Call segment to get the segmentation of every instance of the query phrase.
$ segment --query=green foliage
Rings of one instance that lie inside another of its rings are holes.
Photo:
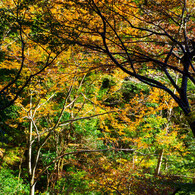
[[[81,171],[75,168],[71,167],[66,171],[68,172],[64,174],[63,178],[62,178],[58,181],[56,186],[55,187],[55,193],[58,193],[63,194],[67,193],[71,195],[75,195],[90,194],[95,194],[89,192],[90,190],[88,184],[89,181],[86,180],[85,177],[87,173],[86,172],[81,170]]]
[[[28,187],[28,185],[23,183],[23,181],[21,178],[19,181],[18,177],[14,176],[11,172],[10,170],[5,169],[1,169],[0,172],[0,194],[3,195],[18,195],[29,194]]]
[[[175,186],[177,191],[176,195],[194,195],[195,193],[195,187],[193,183],[176,183]]]
[[[122,91],[124,93],[128,93],[137,94],[141,92],[142,91],[146,94],[150,93],[149,92],[149,88],[150,89],[147,85],[140,82],[136,83],[132,81],[126,80],[124,82],[123,80]]]
[[[55,152],[53,152],[49,150],[43,150],[41,155],[41,159],[40,159],[42,162],[44,166],[45,166],[50,163],[51,163],[52,160],[56,158],[56,156]],[[49,169],[53,169],[53,166],[49,168]]]

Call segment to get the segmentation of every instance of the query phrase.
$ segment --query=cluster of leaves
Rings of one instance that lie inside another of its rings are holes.
[[[9,195],[19,194],[17,195],[27,194],[29,193],[29,189],[27,184],[25,183],[23,183],[22,179],[20,179],[13,174],[12,174],[10,170],[6,169],[1,169],[0,172],[0,192],[2,195],[11,194]]]

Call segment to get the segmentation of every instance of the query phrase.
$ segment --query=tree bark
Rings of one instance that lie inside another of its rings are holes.
[[[36,182],[35,184],[33,179],[32,182],[34,184],[31,185],[30,183],[30,195],[34,195],[35,193],[35,188]]]
[[[36,183],[34,181],[34,175],[35,177],[34,173],[33,164],[32,160],[33,162],[32,156],[33,158],[32,151],[33,138],[32,136],[33,130],[33,126],[32,115],[33,117],[32,108],[32,94],[30,94],[30,110],[29,115],[30,119],[29,126],[29,137],[28,154],[28,174],[29,178],[30,190],[30,195],[34,195],[35,193],[35,187]]]
[[[195,121],[191,122],[189,122],[189,124],[195,138]]]
[[[31,119],[30,118],[29,127],[29,138],[28,143],[29,141],[28,150],[28,173],[29,177],[30,189],[30,194],[33,195],[34,195],[34,185],[32,185],[32,138],[33,124]],[[30,110],[29,114],[31,118],[32,116],[32,95],[30,95]]]
[[[158,162],[155,174],[155,176],[158,176],[160,172],[162,162],[164,150],[163,148],[160,152],[158,159]]]
[[[135,169],[137,160],[136,155],[137,154],[133,154],[133,163],[132,161],[133,165],[133,169]]]

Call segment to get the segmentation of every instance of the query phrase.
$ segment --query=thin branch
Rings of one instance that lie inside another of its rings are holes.
[[[116,111],[111,111],[103,113],[97,114],[90,116],[85,117],[81,117],[74,119],[72,119],[65,121],[61,124],[58,126],[63,126],[67,125],[71,122],[74,122],[79,120],[90,119],[94,117],[100,116],[103,115],[113,113],[119,111],[120,111],[120,109]]]
[[[22,51],[22,57],[21,57],[22,59],[20,68],[14,80],[13,80],[3,88],[0,92],[1,93],[2,93],[12,85],[19,79],[21,73],[24,66],[25,55],[24,53],[25,45],[22,34],[22,28],[21,24],[19,24],[20,26],[20,36]]]

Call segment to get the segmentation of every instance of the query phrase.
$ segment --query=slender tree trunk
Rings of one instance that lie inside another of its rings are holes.
[[[22,168],[23,157],[21,157],[20,160],[19,168],[18,181],[19,181],[21,176]],[[21,155],[24,156],[24,154]]]
[[[189,122],[189,124],[195,138],[195,121],[191,122]]]
[[[32,174],[32,121],[30,121],[29,128],[29,139],[28,154],[28,171],[30,177]]]
[[[35,185],[31,186],[30,187],[30,195],[34,195],[35,193]]]
[[[133,154],[133,170],[135,168],[135,164],[137,160],[136,155],[137,154]]]
[[[158,159],[158,162],[155,174],[155,176],[158,176],[160,172],[162,162],[164,150],[163,148],[160,152]]]
[[[32,163],[32,146],[33,142],[32,138],[33,128],[33,123],[31,119],[32,117],[32,96],[30,93],[30,110],[29,115],[30,119],[28,120],[30,120],[29,125],[29,138],[28,153],[28,173],[29,177],[30,191],[30,195],[34,195],[35,193],[35,188],[34,177],[32,165],[33,161]]]
[[[168,169],[168,161],[166,157],[165,159],[165,171],[169,170]]]
[[[36,183],[34,183],[34,179],[32,177],[32,185],[30,185],[30,195],[34,195],[35,193],[35,187]]]

